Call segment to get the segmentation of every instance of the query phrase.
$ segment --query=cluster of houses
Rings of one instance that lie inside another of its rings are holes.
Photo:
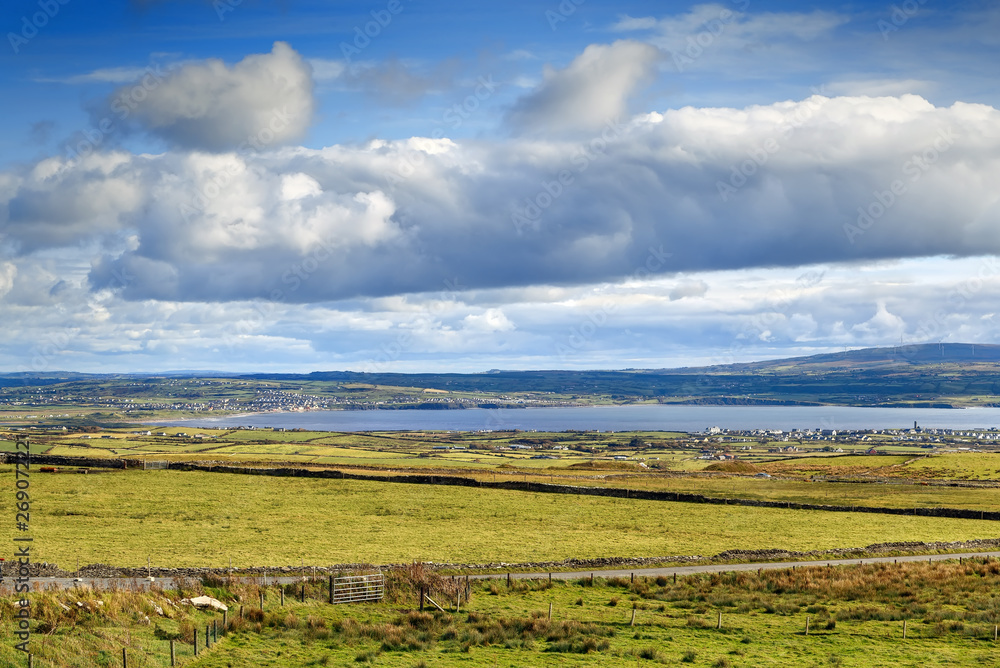
[[[923,428],[914,423],[914,428],[894,429],[830,429],[826,428],[781,430],[777,429],[764,429],[736,430],[711,427],[694,435],[704,443],[711,442],[722,443],[828,441],[868,442],[878,435],[881,441],[889,440],[899,442],[923,443],[930,447],[934,444],[952,443],[970,440],[981,443],[991,443],[1000,442],[1000,429],[996,428],[977,430],[937,428]],[[771,447],[768,452],[797,452],[796,446]],[[832,447],[830,451],[840,451]]]

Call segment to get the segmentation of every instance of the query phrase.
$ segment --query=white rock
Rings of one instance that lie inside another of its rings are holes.
[[[228,607],[218,600],[208,596],[200,596],[190,599],[182,599],[181,603],[192,605],[199,608],[212,608],[219,611],[227,611]]]

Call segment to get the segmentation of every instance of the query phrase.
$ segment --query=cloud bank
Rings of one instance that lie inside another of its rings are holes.
[[[119,289],[126,298],[221,302],[270,296],[302,303],[440,290],[444,280],[458,280],[468,288],[585,283],[647,276],[652,272],[688,272],[941,255],[971,256],[1000,251],[1000,112],[988,106],[960,103],[941,109],[916,96],[816,98],[745,108],[685,108],[623,120],[582,141],[524,138],[502,143],[423,138],[320,149],[288,148],[263,153],[176,151],[160,155],[96,154],[74,162],[55,157],[0,177],[0,230],[5,246],[21,255],[99,241],[101,247],[90,272],[91,287]]]

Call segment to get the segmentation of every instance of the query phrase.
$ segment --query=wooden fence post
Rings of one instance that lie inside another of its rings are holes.
[[[907,636],[907,621],[905,618],[903,621],[903,639],[905,640]]]
[[[33,668],[33,655],[29,653],[27,658],[28,664],[28,668]]]
[[[304,581],[301,585],[300,594],[300,602],[304,603],[305,599],[305,584]]]
[[[552,611],[553,605],[551,601],[550,600],[548,607],[548,619],[551,620],[552,616]]]
[[[511,575],[509,571],[507,574],[507,583],[508,589],[511,585]]]
[[[424,612],[424,601],[425,589],[423,585],[421,585],[420,588],[420,601],[419,608],[420,612]]]
[[[207,650],[210,647],[211,641],[210,624],[206,623],[205,634],[205,646]]]
[[[328,582],[328,603],[332,605],[334,601],[334,579],[333,575],[329,575]]]
[[[286,604],[284,600],[285,596],[284,587],[279,585],[280,599],[280,604],[282,607]]]
[[[225,631],[228,626],[228,621],[227,610],[223,610],[223,629],[224,633]]]
[[[720,610],[718,613],[717,630],[722,628],[722,613]]]
[[[171,667],[176,666],[175,645],[175,642],[172,638],[169,642],[170,656],[170,663]]]
[[[126,648],[122,648],[122,656],[123,668],[128,668],[127,657],[127,650]]]
[[[634,626],[635,622],[636,612],[636,608],[634,607],[633,606],[631,615],[630,626]]]
[[[264,591],[260,589],[259,593],[259,597],[260,609],[263,610],[264,608]]]
[[[808,636],[809,630],[809,624],[810,618],[807,614],[806,620],[805,633],[806,636]]]
[[[194,632],[194,640],[193,644],[194,650],[194,655],[197,656],[198,654],[198,633],[197,629],[194,629],[193,634]]]

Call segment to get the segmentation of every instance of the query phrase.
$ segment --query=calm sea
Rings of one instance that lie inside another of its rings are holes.
[[[836,407],[630,405],[626,406],[504,409],[424,410],[340,410],[257,414],[157,422],[203,428],[241,426],[298,428],[331,431],[419,430],[443,430],[466,431],[512,429],[546,431],[584,430],[621,431],[639,430],[697,432],[713,426],[731,429],[769,428],[786,430],[799,428],[848,429],[909,428],[916,422],[922,427],[962,429],[1000,427],[1000,408],[950,409]]]

